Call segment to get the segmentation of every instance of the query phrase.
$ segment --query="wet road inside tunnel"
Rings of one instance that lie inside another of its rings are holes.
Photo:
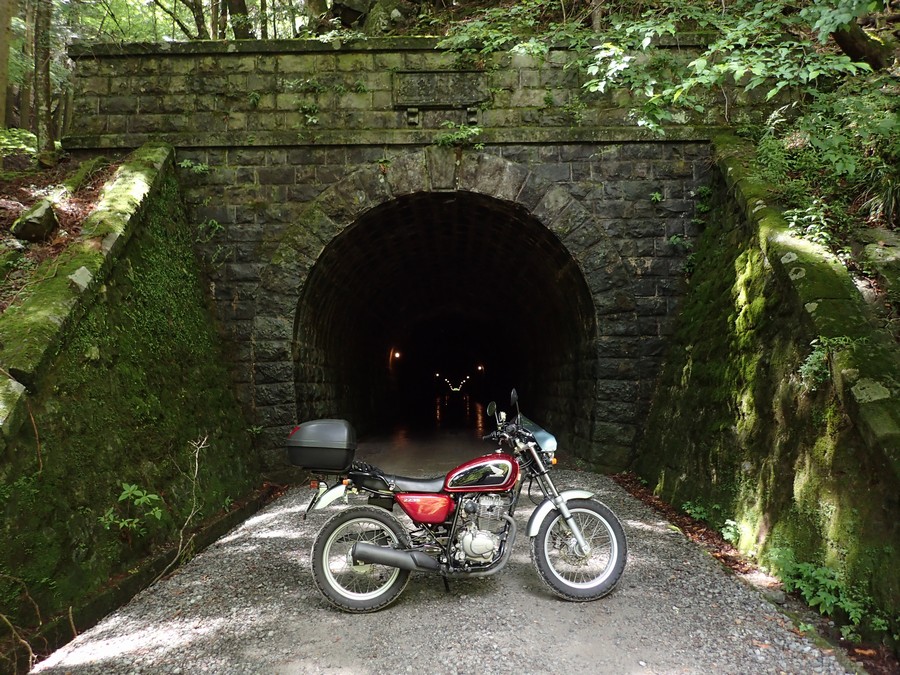
[[[421,409],[422,415],[415,423],[405,422],[396,425],[390,432],[370,435],[360,439],[355,458],[375,465],[388,473],[417,477],[430,477],[444,474],[463,462],[496,449],[493,445],[482,440],[482,436],[492,431],[491,420],[485,417],[485,406],[470,395],[459,392],[436,394],[431,401],[430,410]]]

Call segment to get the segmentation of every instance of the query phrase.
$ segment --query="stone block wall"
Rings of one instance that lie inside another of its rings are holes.
[[[331,398],[321,398],[323,383],[287,381],[285,347],[271,335],[293,330],[294,315],[262,318],[273,293],[288,294],[288,289],[261,289],[261,276],[304,213],[330,190],[338,194],[355,190],[354,173],[396,166],[407,156],[457,141],[461,157],[488,155],[502,159],[548,190],[556,187],[579,211],[579,242],[571,251],[603,239],[628,273],[619,291],[594,293],[597,332],[590,362],[556,368],[543,415],[579,429],[581,455],[592,456],[594,445],[606,448],[603,464],[622,467],[629,463],[682,291],[688,246],[699,230],[693,220],[697,189],[708,182],[710,127],[684,126],[669,130],[664,140],[629,125],[627,93],[585,94],[577,70],[564,68],[571,55],[554,51],[543,63],[530,58],[502,59],[479,71],[456,69],[453,55],[434,50],[434,40],[370,40],[340,48],[308,41],[74,47],[76,123],[65,143],[71,151],[129,147],[151,138],[173,142],[191,215],[208,268],[207,277],[230,348],[231,366],[242,402],[275,447],[301,407],[296,395],[320,398],[320,405],[306,407],[326,411],[335,405]],[[579,259],[580,270],[591,288],[612,287],[607,267]],[[578,386],[592,386],[597,404],[591,412],[567,413]],[[296,274],[307,275],[331,236],[313,231],[319,245],[300,263]],[[421,188],[433,192],[458,189],[433,171]],[[536,209],[517,195],[498,195],[486,190],[483,194]],[[328,363],[307,363],[309,372],[331,373]]]

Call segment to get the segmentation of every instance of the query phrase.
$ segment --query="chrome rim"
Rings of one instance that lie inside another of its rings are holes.
[[[341,525],[330,535],[325,544],[323,552],[324,562],[324,572],[329,583],[346,597],[357,600],[365,600],[379,596],[395,581],[400,572],[399,568],[376,564],[354,564],[351,555],[352,546],[358,542],[396,546],[398,540],[395,534],[381,522],[371,519],[355,519]]]
[[[545,555],[551,572],[555,577],[570,587],[589,588],[602,583],[612,572],[618,556],[618,544],[611,527],[607,521],[594,511],[587,509],[572,509],[571,514],[591,550],[587,556],[581,554],[576,539],[563,518],[558,513],[543,542]]]

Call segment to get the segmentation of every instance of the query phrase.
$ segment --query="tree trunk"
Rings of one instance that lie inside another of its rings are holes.
[[[219,12],[219,0],[210,0],[210,34],[215,40],[218,36]]]
[[[51,130],[51,97],[50,80],[51,36],[52,0],[38,0],[35,18],[35,47],[34,51],[35,59],[35,110],[37,149],[42,162],[52,162],[51,158],[54,151],[54,141]]]
[[[180,4],[187,8],[190,12],[194,22],[195,32],[192,32],[188,26],[183,22],[177,13],[174,8],[170,8],[160,0],[152,0],[153,4],[157,7],[173,21],[173,32],[175,25],[190,39],[208,40],[210,36],[208,27],[207,27],[203,10],[203,0],[179,0]]]
[[[883,70],[890,65],[892,58],[892,50],[890,46],[872,37],[853,20],[841,29],[833,33],[832,36],[843,52],[853,60],[857,62],[862,61],[866,63],[875,71]]]
[[[0,81],[0,128],[7,128],[6,116],[9,67],[9,58],[10,46],[12,41],[11,20],[16,11],[16,0],[8,0],[8,2],[0,2],[0,46]]]
[[[261,39],[268,39],[268,11],[267,4],[266,0],[260,0],[260,17]]]
[[[233,34],[235,39],[253,39],[252,29],[245,0],[227,0]]]
[[[20,104],[19,125],[22,130],[34,131],[32,111],[32,97],[34,78],[34,70],[31,66],[23,75],[23,80],[20,90]],[[34,33],[35,11],[35,0],[25,0],[25,16],[26,22],[25,38],[23,42],[23,53],[25,57],[25,62],[30,65],[34,63]]]
[[[323,15],[325,15],[328,11],[328,6],[326,0],[308,0],[305,4],[307,14],[309,18],[308,28],[311,28],[315,26]]]
[[[193,18],[197,33],[197,39],[207,40],[211,37],[207,27],[203,9],[203,4],[202,0],[182,0],[182,3],[187,6],[191,13]]]
[[[591,10],[592,30],[595,32],[600,32],[602,26],[603,10],[603,0],[591,0]]]
[[[220,40],[224,40],[228,35],[228,4],[227,0],[219,0],[219,25],[216,33]]]
[[[297,16],[296,11],[294,7],[292,2],[289,0],[286,4],[287,9],[290,20],[291,28],[289,37],[298,37]]]

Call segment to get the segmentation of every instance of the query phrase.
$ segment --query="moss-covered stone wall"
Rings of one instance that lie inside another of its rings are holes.
[[[64,260],[49,263],[94,271],[80,276],[83,288],[64,275],[51,276],[29,303],[0,317],[0,352],[7,389],[19,395],[6,398],[0,474],[0,612],[21,629],[32,629],[42,619],[72,611],[77,624],[81,608],[116,578],[129,573],[146,557],[173,545],[193,510],[192,527],[220,514],[250,494],[257,481],[251,435],[233,394],[193,252],[196,231],[187,225],[173,168],[171,147],[142,148],[126,161],[97,211],[86,224],[70,265]],[[10,363],[25,363],[17,348],[29,335],[42,337],[45,353],[36,362],[26,389],[9,377]],[[51,340],[39,329],[55,297],[67,311],[53,320],[58,329]]]
[[[637,471],[668,501],[740,536],[740,547],[766,563],[804,562],[834,570],[843,589],[868,603],[873,614],[900,623],[900,457],[897,355],[888,338],[873,327],[843,267],[821,248],[792,236],[779,212],[768,204],[766,186],[754,181],[751,169],[738,160],[752,155],[728,136],[716,140],[716,160],[724,176],[715,191],[705,230],[694,253],[690,287],[671,344],[638,454]],[[818,386],[808,378],[816,348],[826,357]]]

